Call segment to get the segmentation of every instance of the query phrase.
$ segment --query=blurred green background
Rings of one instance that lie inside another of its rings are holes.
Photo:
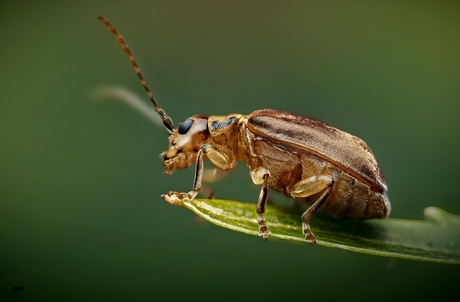
[[[122,103],[91,99],[91,91],[105,84],[117,84],[133,91],[149,102],[126,56],[109,31],[97,19],[98,14],[107,17],[126,38],[158,100],[177,123],[192,115],[247,114],[256,109],[276,108],[320,119],[365,139],[374,152],[386,178],[393,207],[392,217],[423,219],[423,208],[434,205],[460,215],[459,189],[460,151],[460,4],[454,1],[401,2],[295,1],[139,1],[49,2],[1,1],[0,12],[0,301],[36,300],[147,300],[162,299],[252,301],[359,299],[448,299],[458,294],[460,267],[377,257],[306,244],[295,244],[273,238],[268,241],[226,230],[197,219],[193,213],[164,202],[159,195],[170,190],[190,190],[194,169],[180,171],[165,177],[159,155],[167,146],[167,134]],[[255,203],[260,188],[252,184],[243,162],[226,179],[212,186],[217,197]],[[23,286],[25,292],[11,292],[13,286]]]

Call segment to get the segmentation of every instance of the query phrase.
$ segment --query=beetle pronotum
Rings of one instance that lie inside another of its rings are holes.
[[[297,200],[304,200],[312,204],[301,216],[303,234],[308,242],[317,243],[310,228],[309,223],[316,211],[321,210],[338,218],[346,217],[356,219],[384,218],[390,214],[391,206],[387,194],[387,187],[378,165],[372,152],[364,141],[350,134],[319,121],[282,111],[270,109],[258,110],[248,115],[236,114],[208,117],[196,115],[187,119],[175,129],[171,119],[158,104],[150,90],[125,40],[103,16],[98,18],[110,29],[127,54],[142,84],[169,134],[169,147],[161,156],[165,169],[165,174],[170,174],[179,169],[184,169],[196,163],[195,175],[192,191],[184,193],[172,191],[162,195],[163,199],[173,204],[192,199],[201,191],[204,172],[203,162],[207,158],[219,169],[227,172],[235,168],[238,160],[244,161],[248,167],[253,182],[258,185],[262,185],[256,209],[258,214],[259,234],[266,240],[270,232],[264,214],[270,188],[288,195]]]

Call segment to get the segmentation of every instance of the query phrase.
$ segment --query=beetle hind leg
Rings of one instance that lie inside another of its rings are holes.
[[[305,198],[312,195],[322,192],[319,198],[303,213],[301,217],[302,221],[302,231],[305,236],[305,240],[311,242],[312,244],[316,244],[316,239],[314,235],[311,230],[309,223],[312,218],[327,197],[331,191],[334,180],[330,176],[322,175],[314,176],[300,181],[295,184],[290,190],[290,194],[295,198]]]

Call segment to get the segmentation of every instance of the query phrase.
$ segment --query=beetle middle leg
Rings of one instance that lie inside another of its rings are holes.
[[[264,216],[265,211],[265,207],[267,203],[268,199],[268,189],[269,171],[263,167],[259,167],[251,171],[251,175],[252,179],[255,184],[262,184],[261,193],[260,191],[257,207],[258,218],[259,230],[259,235],[263,237],[264,241],[268,239],[268,235],[271,233],[266,223],[266,220]]]
[[[331,191],[332,185],[334,181],[332,177],[325,175],[320,175],[316,176],[313,176],[298,182],[290,188],[290,194],[295,198],[305,198],[312,195],[322,192],[321,196],[301,215],[302,221],[302,232],[304,233],[306,241],[310,241],[311,243],[316,244],[316,240],[310,228],[309,223],[312,218],[327,197]]]

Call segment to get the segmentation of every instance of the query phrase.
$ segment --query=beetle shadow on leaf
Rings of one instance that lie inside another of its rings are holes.
[[[317,233],[328,233],[328,236],[345,238],[344,237],[354,238],[353,240],[361,239],[368,240],[385,240],[385,230],[377,225],[369,222],[371,221],[355,220],[346,218],[340,219],[331,216],[324,213],[317,213],[311,222],[311,227],[320,231]]]

